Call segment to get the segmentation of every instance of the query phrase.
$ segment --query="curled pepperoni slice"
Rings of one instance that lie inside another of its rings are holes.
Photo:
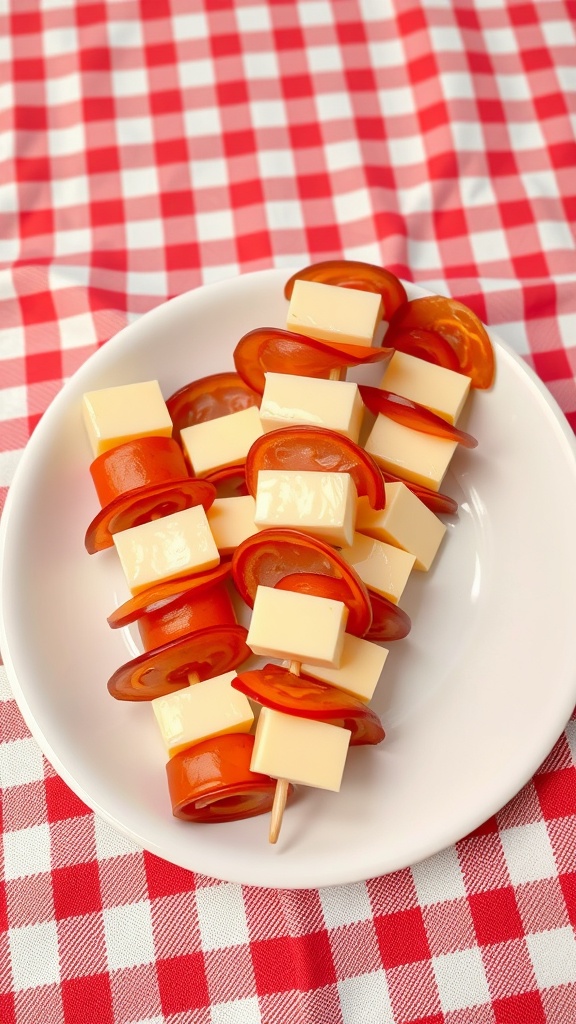
[[[338,344],[337,348],[326,343],[278,328],[259,328],[249,332],[240,339],[234,351],[234,362],[238,373],[251,389],[262,394],[264,390],[266,371],[313,377],[328,378],[331,371],[382,361],[391,355],[392,349],[354,345]]]
[[[385,505],[385,490],[380,469],[370,455],[362,448],[341,434],[325,428],[296,425],[281,428],[264,434],[254,442],[248,453],[246,461],[246,483],[251,494],[256,495],[258,472],[267,469],[349,473],[353,479],[359,496],[367,496],[372,509],[383,509]]]
[[[280,712],[343,727],[351,731],[350,745],[368,745],[380,743],[386,736],[380,720],[374,711],[355,697],[326,683],[299,676],[278,665],[268,664],[261,669],[250,670],[239,674],[232,681],[232,686],[254,701]]]
[[[384,268],[360,261],[344,260],[329,260],[310,265],[300,270],[289,279],[285,286],[285,297],[290,299],[295,281],[301,279],[332,285],[377,293],[381,295],[384,310],[382,319],[389,320],[394,313],[407,299],[406,291],[402,283],[396,275]]]

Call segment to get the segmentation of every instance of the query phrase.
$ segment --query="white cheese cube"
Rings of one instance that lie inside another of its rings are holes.
[[[348,609],[342,602],[311,595],[297,593],[258,586],[246,642],[254,654],[279,659],[302,661],[329,666],[338,666],[341,660]]]
[[[133,595],[160,581],[173,579],[211,568],[219,564],[220,557],[216,544],[210,530],[205,511],[201,505],[190,508],[150,522],[136,526],[115,534],[113,538],[128,585]]]
[[[470,390],[471,380],[468,376],[404,353],[396,351],[390,360],[380,383],[380,388],[402,396],[427,408],[451,424],[455,424],[463,408]]]
[[[298,529],[336,546],[351,545],[356,514],[357,494],[354,482],[350,474],[334,472],[259,470],[257,487],[255,522],[258,527],[286,527]]]
[[[304,424],[335,430],[357,443],[362,422],[364,408],[357,384],[347,381],[331,381],[302,376],[268,372],[260,409],[260,416],[265,432],[296,424]]]
[[[282,713],[263,706],[255,733],[255,742],[250,766],[252,771],[266,774],[272,777],[285,779],[297,785],[311,786],[336,792],[340,790],[342,777],[351,735],[351,731],[332,725]]]
[[[378,415],[365,445],[366,450],[382,468],[409,481],[423,485],[434,491],[438,491],[458,443],[415,430],[397,422],[384,415]]]
[[[237,732],[249,732],[254,718],[248,699],[230,684],[237,674],[233,671],[155,699],[151,703],[169,758],[180,751],[214,736]]]
[[[415,562],[415,556],[397,547],[356,532],[351,546],[342,548],[340,554],[356,571],[368,588],[375,591],[394,603],[398,603]]]
[[[372,698],[388,655],[388,650],[382,646],[346,633],[344,639],[341,662],[339,668],[329,668],[302,663],[301,668],[302,674],[327,683],[350,694],[360,700],[367,703]]]
[[[352,344],[370,347],[382,316],[382,302],[380,294],[298,279],[294,283],[286,324],[288,330],[333,344]]]
[[[446,526],[421,502],[419,498],[402,483],[386,483],[386,508],[375,512],[364,497],[358,501],[357,531],[401,548],[415,556],[414,569],[426,571],[430,568],[446,530]]]
[[[195,475],[201,477],[227,466],[243,463],[250,447],[264,432],[257,407],[252,406],[246,409],[210,420],[201,422],[185,428],[181,432],[181,441]]]
[[[218,549],[221,554],[230,554],[247,538],[258,532],[258,528],[255,524],[254,520],[256,504],[254,498],[250,495],[223,498],[217,498],[206,512],[209,525]]]
[[[157,380],[90,391],[83,395],[82,411],[85,425],[94,456],[98,455],[112,448],[137,438],[151,436],[163,436],[170,437],[172,433],[172,422]]]

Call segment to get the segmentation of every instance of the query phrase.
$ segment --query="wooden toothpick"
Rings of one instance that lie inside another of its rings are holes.
[[[269,832],[269,843],[274,844],[277,842],[280,832],[289,789],[289,781],[280,777],[277,781],[276,786],[271,816]],[[296,676],[300,676],[301,666],[300,661],[292,660],[289,665],[289,671]]]

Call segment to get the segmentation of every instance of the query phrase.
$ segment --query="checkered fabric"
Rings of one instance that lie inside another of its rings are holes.
[[[64,380],[125,323],[168,297],[209,281],[261,268],[299,265],[341,255],[384,264],[404,277],[465,300],[533,365],[576,428],[576,2],[567,0],[151,0],[18,0],[0,5],[0,485],[5,494],[26,439]],[[91,813],[58,778],[31,738],[2,675],[0,717],[2,820],[0,911],[0,1023],[15,1024],[568,1024],[576,1020],[576,722],[571,722],[537,775],[498,816],[451,848],[412,868],[354,885],[296,892],[246,888],[191,874],[141,852]]]

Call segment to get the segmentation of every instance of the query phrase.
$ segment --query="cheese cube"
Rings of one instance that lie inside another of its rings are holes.
[[[124,385],[88,392],[83,395],[82,410],[85,425],[94,456],[98,456],[107,450],[134,439],[149,436],[163,436],[170,437],[172,433],[172,422],[157,380]]]
[[[297,785],[311,786],[336,792],[340,790],[341,782],[351,735],[351,731],[332,725],[282,713],[263,706],[259,717],[250,767],[252,771],[266,774],[272,777],[285,779]]]
[[[357,531],[399,547],[415,556],[414,569],[426,571],[430,568],[446,530],[446,526],[420,500],[404,483],[386,483],[386,508],[380,511],[373,511],[365,497],[358,501]]]
[[[296,424],[304,424],[335,430],[357,443],[363,418],[363,403],[357,386],[354,382],[316,379],[310,377],[268,372],[260,409],[260,416],[264,430],[268,431]]]
[[[363,702],[371,701],[389,652],[382,646],[346,633],[344,639],[341,662],[339,668],[329,668],[302,663],[301,668],[302,674],[327,683],[350,694]]]
[[[252,406],[246,409],[210,420],[201,422],[185,428],[181,432],[181,441],[195,475],[201,477],[227,466],[243,463],[250,447],[264,432],[257,407]]]
[[[311,595],[297,593],[258,586],[247,638],[248,645],[255,654],[280,659],[303,661],[328,666],[338,666],[341,660],[348,609],[342,602]]]
[[[136,526],[115,534],[113,538],[128,585],[133,595],[160,581],[173,579],[214,567],[219,563],[220,557],[216,544],[210,530],[205,511],[201,505],[190,508],[150,522]]]
[[[451,424],[455,424],[463,408],[470,390],[471,380],[468,376],[404,353],[396,351],[390,360],[380,383],[380,388],[402,396],[427,408]]]
[[[289,527],[304,531],[315,537],[337,546],[351,544],[356,514],[357,494],[354,482],[350,474],[334,472],[259,470],[257,485],[255,523],[260,527]]]
[[[384,415],[378,415],[365,446],[366,450],[382,468],[409,481],[423,485],[434,491],[438,491],[458,443],[415,430],[397,422]]]
[[[382,315],[382,302],[380,294],[298,279],[294,283],[286,325],[288,330],[332,344],[348,344],[371,346]]]
[[[169,758],[180,751],[217,735],[236,732],[249,732],[254,718],[248,699],[230,684],[237,674],[233,671],[155,699],[151,703]]]
[[[220,554],[230,554],[247,538],[258,532],[258,528],[255,524],[254,520],[256,504],[254,498],[250,495],[223,498],[217,498],[207,511],[207,517],[210,528]]]
[[[351,546],[342,548],[340,554],[356,571],[368,588],[375,591],[394,603],[398,603],[415,562],[415,556],[397,547],[356,532]]]

